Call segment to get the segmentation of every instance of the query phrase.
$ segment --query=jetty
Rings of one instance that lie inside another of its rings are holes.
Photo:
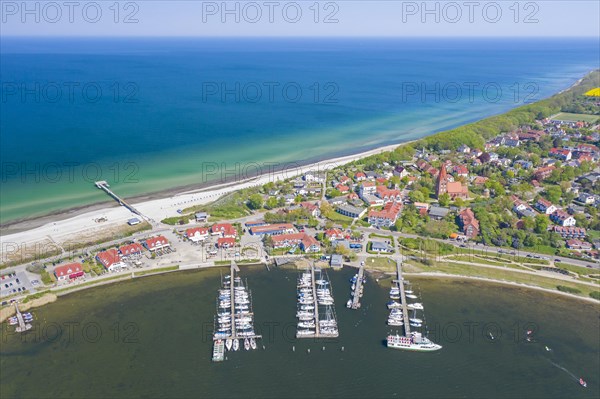
[[[352,293],[351,304],[351,309],[359,309],[361,305],[360,302],[360,298],[362,294],[363,285],[364,271],[364,265],[361,265],[359,269],[358,274],[356,280],[354,284],[354,289]]]
[[[23,316],[18,307],[17,301],[13,304],[15,305],[16,315],[18,322],[18,326],[17,326],[15,331],[21,333],[25,332],[31,329],[32,325],[28,323],[26,323]]]
[[[328,279],[324,279],[320,269],[315,269],[314,264],[311,264],[310,269],[303,273],[298,281],[298,312],[297,316],[300,320],[298,324],[297,338],[331,338],[339,336],[332,292],[332,288]],[[313,306],[312,312],[308,312],[309,306]],[[316,271],[319,271],[319,278],[317,281]],[[323,319],[319,318],[324,315]]]
[[[133,213],[138,215],[144,219],[148,220],[148,218],[146,217],[139,211],[130,204],[125,201],[125,200],[121,198],[109,188],[111,186],[105,181],[96,181],[95,184],[96,187],[106,192],[107,194],[118,202],[120,206],[123,206]]]
[[[405,336],[410,336],[410,325],[409,320],[407,303],[405,289],[405,283],[402,276],[401,261],[397,259],[396,263],[397,269],[397,283],[400,290],[400,297],[402,309],[403,316],[403,320]]]

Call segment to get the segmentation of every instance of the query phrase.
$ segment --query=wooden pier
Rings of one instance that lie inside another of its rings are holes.
[[[352,309],[356,309],[360,308],[360,298],[361,290],[363,285],[364,267],[365,266],[361,265],[358,272],[358,276],[355,283],[355,288],[352,294],[352,300],[351,307]]]
[[[96,187],[104,191],[111,197],[117,201],[119,205],[123,206],[133,213],[147,220],[148,218],[146,217],[139,211],[130,204],[121,198],[111,190],[109,188],[109,184],[105,181],[96,181],[95,184]]]
[[[315,329],[315,333],[312,337],[319,338],[320,334],[319,329],[320,331],[319,324],[319,311],[318,298],[316,292],[316,288],[315,271],[314,264],[311,264],[312,285],[312,289],[314,304],[314,311]]]
[[[28,323],[26,323],[18,307],[17,301],[13,304],[15,305],[16,315],[18,321],[18,325],[16,328],[16,332],[18,332],[22,333],[27,331],[31,329],[32,325]]]
[[[400,291],[400,296],[402,308],[404,329],[405,336],[410,336],[410,323],[406,298],[404,282],[403,277],[402,279],[401,260],[396,260],[397,268],[397,283],[399,287]]]

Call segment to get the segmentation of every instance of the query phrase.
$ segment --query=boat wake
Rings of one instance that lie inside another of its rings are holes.
[[[551,364],[563,371],[573,378],[575,381],[579,381],[579,377],[578,377],[570,371],[564,367],[554,362],[549,359],[547,359]]]

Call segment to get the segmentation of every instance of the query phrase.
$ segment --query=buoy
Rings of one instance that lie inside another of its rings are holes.
[[[295,351],[295,346],[293,346],[293,351]]]
[[[307,352],[310,353],[310,347],[308,350],[307,348]]]
[[[341,350],[342,351],[344,351],[344,347],[342,345]]]
[[[325,347],[323,346],[322,350],[325,351]]]

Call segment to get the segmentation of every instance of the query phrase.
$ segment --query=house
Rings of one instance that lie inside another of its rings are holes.
[[[226,249],[235,247],[236,242],[235,238],[231,237],[219,237],[217,240],[217,245],[216,243],[217,248],[222,248]]]
[[[343,204],[336,207],[336,212],[337,212],[345,216],[347,216],[353,218],[361,218],[365,214],[367,210],[366,208],[358,207],[353,206],[348,204]]]
[[[350,187],[346,185],[340,184],[339,184],[335,186],[335,189],[339,191],[339,192],[343,194],[344,193],[348,193],[350,191]]]
[[[453,166],[452,171],[452,172],[458,176],[465,177],[465,178],[468,177],[469,172],[467,167],[466,166],[461,164],[462,165],[457,165]]]
[[[127,263],[123,262],[120,255],[116,249],[112,248],[105,251],[99,252],[96,256],[96,260],[102,264],[108,271],[114,271],[123,268],[127,268]]]
[[[317,203],[306,202],[302,202],[301,204],[300,202],[300,207],[307,210],[312,217],[317,217],[321,215],[320,209]]]
[[[127,221],[128,225],[133,226],[141,223],[141,221],[137,218],[132,218]]]
[[[327,202],[331,205],[335,206],[336,205],[340,205],[346,203],[346,197],[342,196],[338,196],[340,197],[335,197],[327,200]]]
[[[476,237],[479,233],[479,222],[476,218],[473,212],[470,208],[466,208],[466,209],[460,212],[458,216],[459,220],[459,224],[461,228],[464,235],[470,238]]]
[[[366,181],[361,184],[361,185],[359,189],[359,194],[362,199],[365,195],[375,195],[377,188],[376,184],[370,181]]]
[[[594,204],[595,200],[595,199],[594,195],[586,193],[580,193],[577,199],[578,201],[587,205],[592,204]]]
[[[142,245],[138,243],[132,243],[130,244],[124,245],[119,248],[119,253],[121,254],[122,258],[126,259],[126,258],[140,255],[143,253],[144,249]]]
[[[342,268],[343,266],[343,256],[338,254],[332,254],[331,257],[330,262],[330,266],[333,268]]]
[[[334,228],[325,231],[325,237],[327,237],[330,241],[334,241],[343,240],[345,237],[343,233],[340,229]]]
[[[250,234],[259,236],[264,235],[279,235],[293,233],[296,231],[293,225],[289,223],[278,223],[276,224],[269,224],[260,226],[252,227],[250,230]]]
[[[435,206],[431,206],[430,210],[429,211],[429,217],[432,219],[437,220],[441,220],[445,218],[448,214],[450,211],[450,209],[443,207]]]
[[[571,239],[566,241],[566,244],[569,249],[578,250],[591,250],[593,245],[589,243],[578,239]]]
[[[396,221],[400,213],[401,209],[401,204],[392,202],[388,202],[384,207],[383,210],[370,210],[368,214],[368,221],[370,225],[380,227],[389,227],[393,225]]]
[[[260,226],[264,226],[268,224],[263,220],[252,220],[254,221],[249,221],[245,222],[246,229],[247,228],[257,227]]]
[[[447,174],[446,165],[441,165],[440,172],[437,180],[436,191],[436,195],[439,200],[441,194],[447,193],[450,197],[452,199],[460,198],[464,199],[468,198],[468,189],[466,185],[459,181],[451,181]]]
[[[546,200],[547,199],[540,198],[535,205],[536,208],[541,212],[545,214],[549,215],[553,213],[557,210],[557,207],[553,205],[550,201]]]
[[[152,252],[161,249],[170,247],[170,243],[169,243],[168,239],[161,235],[158,236],[149,238],[145,241],[145,245],[148,250]]]
[[[430,207],[428,203],[416,202],[413,203],[413,204],[417,210],[422,211],[420,210],[424,210],[425,212],[425,213],[429,210],[429,206]]]
[[[400,202],[402,199],[402,195],[400,190],[392,189],[388,188],[384,186],[376,186],[376,196],[383,200],[384,203],[393,202]]]
[[[354,176],[355,181],[363,181],[367,179],[367,177],[365,173],[361,172],[356,172]]]
[[[209,216],[207,212],[199,212],[195,214],[195,218],[196,222],[205,222],[207,221]]]
[[[514,199],[513,211],[520,217],[535,217],[537,214],[533,208],[530,205],[523,201],[517,198]]]
[[[562,226],[575,226],[576,224],[576,220],[570,215],[566,212],[562,210],[557,210],[552,214],[550,215],[550,219],[557,224],[558,224]]]
[[[300,248],[306,253],[312,253],[319,252],[321,249],[320,244],[314,237],[307,234],[304,234],[304,235],[301,240],[300,244]]]
[[[393,175],[400,177],[401,179],[409,175],[409,173],[407,169],[404,167],[399,165],[397,166],[396,166],[393,172]]]
[[[83,269],[81,263],[70,263],[65,265],[57,266],[54,270],[54,274],[57,280],[61,281],[69,279],[73,279],[81,276],[84,274]]]
[[[583,228],[572,226],[562,227],[564,226],[553,226],[549,229],[555,233],[560,234],[562,238],[574,238],[581,239],[585,238],[587,234],[585,228]]]
[[[553,148],[549,151],[549,155],[556,158],[561,160],[566,161],[570,160],[572,157],[572,153],[570,150],[566,149]]]
[[[468,146],[464,144],[460,145],[457,150],[460,153],[464,153],[466,154],[471,152],[471,148]]]
[[[372,241],[371,244],[371,251],[382,253],[380,252],[390,253],[394,252],[394,251],[393,247],[385,242],[379,241]]]
[[[476,185],[482,185],[486,183],[489,179],[488,177],[480,176],[476,176],[473,180],[473,184]]]
[[[209,236],[210,232],[208,227],[197,227],[195,228],[191,228],[186,230],[185,235],[188,239],[194,243],[199,243],[197,242],[204,241]]]
[[[237,237],[237,229],[232,225],[228,223],[221,223],[217,224],[214,224],[210,229],[212,235],[214,235],[222,237],[230,237],[234,238]]]
[[[339,179],[339,183],[344,184],[348,184],[352,182],[352,179],[347,176],[343,176]]]
[[[314,182],[321,183],[325,182],[326,178],[326,176],[325,172],[319,172],[311,170],[311,171],[306,172],[303,177],[306,182]]]
[[[290,233],[288,234],[283,234],[272,236],[271,239],[273,244],[273,248],[283,248],[295,246],[299,245],[303,238],[306,233]]]
[[[533,163],[531,161],[523,160],[518,160],[514,162],[515,167],[516,166],[520,166],[523,169],[530,169],[533,167]]]
[[[541,167],[535,170],[533,174],[536,180],[540,181],[548,178],[556,168],[552,165],[549,166]]]

